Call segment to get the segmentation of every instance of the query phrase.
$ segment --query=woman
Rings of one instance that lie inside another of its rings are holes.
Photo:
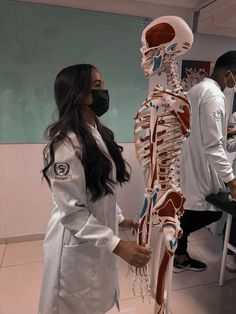
[[[100,73],[94,66],[87,64],[80,64],[65,68],[57,75],[54,88],[55,96],[58,112],[58,120],[48,127],[48,143],[44,150],[45,166],[43,170],[43,175],[51,188],[55,206],[49,222],[44,244],[44,268],[39,307],[39,314],[103,314],[118,303],[119,296],[116,258],[115,254],[121,257],[128,263],[137,267],[143,267],[150,260],[151,250],[138,245],[132,241],[123,241],[118,236],[118,225],[134,229],[137,225],[131,220],[124,219],[121,211],[116,202],[116,191],[117,185],[128,181],[130,176],[126,163],[122,157],[122,147],[115,143],[112,131],[101,124],[97,118],[106,112],[109,107],[109,96]]]

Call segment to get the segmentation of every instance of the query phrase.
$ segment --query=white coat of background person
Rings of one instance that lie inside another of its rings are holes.
[[[174,262],[174,269],[178,272],[185,270],[201,271],[206,269],[206,264],[200,261],[189,259],[187,251],[188,236],[193,232],[198,230],[218,220],[223,213],[205,200],[205,198],[208,194],[226,190],[225,182],[229,187],[230,192],[233,198],[236,198],[236,181],[231,164],[226,153],[227,128],[226,105],[226,100],[223,91],[226,87],[233,88],[236,75],[236,51],[230,51],[217,58],[213,72],[210,78],[205,78],[199,83],[192,87],[188,92],[192,110],[191,135],[183,145],[181,173],[181,186],[186,198],[184,206],[185,210],[184,214],[181,218],[181,227],[184,233],[183,237],[179,239]]]
[[[226,98],[227,106],[228,129],[227,136],[228,134],[227,145],[227,152],[232,153],[236,152],[236,81],[235,83],[235,87],[231,88],[225,88],[224,93],[224,94]],[[236,155],[233,159],[232,166],[234,173],[235,177],[236,175]]]
[[[58,112],[58,120],[48,127],[48,143],[44,150],[45,164],[43,175],[51,187],[53,199],[55,206],[50,218],[44,242],[44,261],[43,276],[39,304],[39,314],[103,314],[116,304],[119,308],[119,293],[116,255],[120,256],[128,263],[137,267],[143,267],[150,259],[151,250],[140,246],[134,241],[122,241],[118,235],[118,225],[130,228],[136,228],[136,222],[124,218],[116,202],[116,191],[117,185],[127,182],[130,176],[127,170],[127,164],[122,156],[122,147],[115,143],[112,131],[101,124],[97,117],[105,113],[109,107],[109,98],[108,91],[104,90],[104,85],[101,75],[94,66],[87,64],[80,64],[67,67],[58,73],[54,86],[55,96]]]
[[[235,87],[231,88],[226,87],[224,91],[224,92],[226,99],[228,111],[227,113],[227,117],[229,117],[228,121],[227,142],[227,151],[231,153],[234,153],[234,157],[232,162],[232,166],[235,177],[236,175],[236,80],[235,82]],[[228,250],[226,260],[226,269],[231,272],[236,272],[236,254],[235,254],[230,250]],[[233,216],[230,235],[229,239],[229,243],[233,246],[236,246],[236,218],[234,217]]]

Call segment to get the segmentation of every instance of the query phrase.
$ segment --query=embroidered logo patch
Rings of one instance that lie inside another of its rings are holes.
[[[58,163],[58,162],[54,164],[54,168],[55,176],[58,178],[64,179],[68,177],[68,174],[70,170],[70,168],[69,164],[65,163]]]
[[[219,111],[215,111],[214,113],[213,111],[213,115],[216,121],[219,122],[221,121],[221,113]]]

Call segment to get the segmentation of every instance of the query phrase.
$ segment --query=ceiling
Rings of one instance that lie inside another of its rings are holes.
[[[173,0],[132,0],[136,2],[150,3],[158,5],[168,6],[172,6],[191,9],[194,15],[193,20],[193,28],[194,32],[216,35],[228,36],[236,38],[236,0]]]
[[[236,0],[217,0],[200,9],[195,11],[193,23],[193,28],[196,32],[209,34],[227,36],[236,38]]]
[[[178,7],[185,8],[189,8],[194,9],[200,5],[208,1],[204,0],[134,0],[132,1],[140,2],[156,4],[161,5]]]
[[[236,38],[236,0],[95,0],[97,1],[91,0],[18,0],[18,1],[42,3],[72,7],[93,10],[110,12],[124,14],[130,14],[140,16],[145,16],[153,18],[163,15],[177,15],[183,17],[190,26],[190,23],[195,33],[199,33],[232,37]]]

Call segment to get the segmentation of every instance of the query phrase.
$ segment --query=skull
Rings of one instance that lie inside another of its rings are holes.
[[[165,71],[163,60],[167,55],[171,56],[175,55],[175,56],[184,54],[190,49],[193,42],[193,35],[191,30],[185,21],[181,18],[177,16],[164,16],[156,19],[145,28],[142,33],[142,39],[141,37],[142,46],[140,50],[142,54],[142,59],[141,66],[144,70],[146,78],[156,73],[160,74]]]

